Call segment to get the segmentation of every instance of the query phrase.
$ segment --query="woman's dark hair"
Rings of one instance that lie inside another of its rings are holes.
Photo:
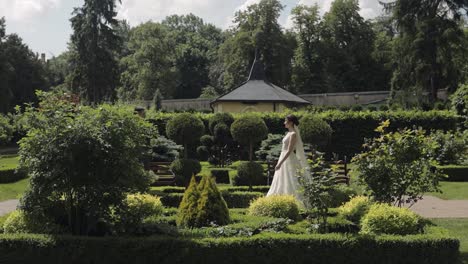
[[[299,121],[297,117],[295,115],[291,114],[289,115],[288,116],[287,114],[286,119],[291,122],[295,125],[297,126],[299,125]]]

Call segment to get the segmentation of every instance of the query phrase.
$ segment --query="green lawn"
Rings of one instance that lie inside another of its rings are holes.
[[[437,225],[445,228],[449,230],[450,234],[459,239],[460,241],[460,248],[462,263],[464,264],[468,264],[468,218],[463,219],[431,219],[432,222]]]
[[[14,183],[2,184],[0,184],[0,201],[3,201],[13,199],[18,199],[22,196],[26,189],[29,182],[29,179],[24,179]]]
[[[19,160],[19,156],[15,155],[3,155],[5,156],[0,156],[0,170],[11,169],[17,168]]]
[[[428,193],[431,195],[447,200],[468,200],[468,182],[441,182],[441,187],[442,193]]]

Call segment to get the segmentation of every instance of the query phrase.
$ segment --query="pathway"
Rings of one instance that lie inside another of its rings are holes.
[[[6,201],[0,202],[0,216],[1,216],[15,210],[19,202],[19,200],[8,200]]]

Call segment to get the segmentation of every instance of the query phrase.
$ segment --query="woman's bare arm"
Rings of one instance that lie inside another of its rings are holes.
[[[289,156],[294,150],[294,147],[296,143],[296,133],[294,132],[292,133],[291,133],[289,142],[288,149],[286,153],[283,157],[278,163],[275,168],[275,170],[279,170],[279,169],[283,163]]]

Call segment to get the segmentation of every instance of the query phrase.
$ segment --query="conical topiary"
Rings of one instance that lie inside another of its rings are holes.
[[[226,203],[216,185],[214,178],[210,176],[204,176],[199,186],[203,188],[200,188],[201,196],[198,205],[197,226],[208,226],[212,222],[218,225],[225,225],[230,222],[229,211]]]
[[[178,226],[187,227],[194,227],[196,226],[198,211],[198,206],[200,198],[200,192],[197,185],[196,181],[195,176],[192,176],[190,183],[187,189],[184,193],[183,199],[180,204],[176,222]]]

